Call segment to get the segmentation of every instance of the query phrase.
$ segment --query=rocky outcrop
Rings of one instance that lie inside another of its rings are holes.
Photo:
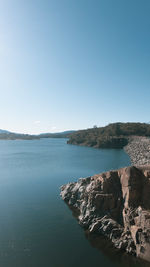
[[[95,175],[91,177],[79,179],[79,181],[74,183],[70,183],[61,187],[61,195],[63,199],[74,212],[75,212],[81,226],[83,226],[91,235],[94,233],[98,235],[103,235],[109,239],[116,248],[120,249],[150,262],[150,164],[149,166],[137,167],[132,166],[113,171],[111,171]]]
[[[129,140],[128,145],[124,147],[125,150],[130,157],[132,165],[141,165],[150,164],[150,139],[149,137],[137,136],[133,136],[129,138]]]

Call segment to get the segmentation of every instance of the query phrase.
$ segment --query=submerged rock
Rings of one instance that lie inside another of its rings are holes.
[[[75,210],[76,216],[81,226],[83,227],[91,234],[103,235],[109,239],[116,248],[126,251],[128,253],[149,261],[150,261],[150,165],[146,166],[136,167],[133,166],[124,168],[95,175],[87,178],[79,179],[79,181],[74,183],[70,183],[61,187],[61,195],[63,199],[74,212]]]

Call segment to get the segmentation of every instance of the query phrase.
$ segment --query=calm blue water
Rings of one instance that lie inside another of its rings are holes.
[[[107,170],[129,165],[130,161],[128,157],[123,150],[101,150],[85,147],[75,146],[66,144],[66,139],[40,139],[42,140],[22,141],[0,141],[0,267],[77,267],[100,266],[120,266],[116,257],[112,258],[97,249],[92,247],[90,243],[86,238],[84,232],[73,217],[70,210],[61,199],[59,195],[60,191],[59,189],[61,185],[75,180],[80,177],[84,177]]]

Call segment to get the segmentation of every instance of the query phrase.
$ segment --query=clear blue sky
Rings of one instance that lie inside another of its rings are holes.
[[[88,128],[94,125],[102,126],[111,122],[123,121],[121,122],[131,121],[150,122],[150,0],[38,0],[0,0],[0,128],[18,132],[38,133],[43,132],[56,132],[62,130]]]

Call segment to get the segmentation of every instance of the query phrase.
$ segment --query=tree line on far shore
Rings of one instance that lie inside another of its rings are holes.
[[[72,144],[83,145],[94,147],[103,148],[123,148],[128,143],[129,139],[129,137],[134,136],[150,136],[150,124],[142,123],[123,123],[119,122],[117,123],[113,123],[108,125],[104,127],[98,127],[94,126],[93,128],[85,130],[81,130],[74,133],[69,136],[68,144]]]

